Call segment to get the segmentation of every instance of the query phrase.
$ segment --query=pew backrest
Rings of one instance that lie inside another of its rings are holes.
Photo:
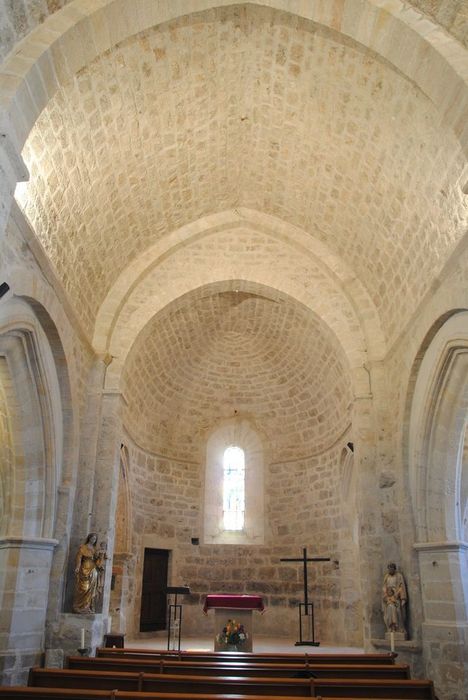
[[[324,695],[332,697],[381,698],[424,700],[435,700],[432,681],[425,681],[394,679],[344,679],[248,678],[232,676],[209,677],[205,676],[185,676],[107,671],[86,671],[63,669],[31,669],[29,682],[31,686],[74,688],[86,688],[104,690],[117,689],[132,692],[169,693],[222,695],[226,694],[299,697]]]
[[[235,662],[240,661],[245,662],[297,664],[304,663],[361,664],[394,664],[397,654],[393,652],[375,653],[330,654],[318,652],[312,653],[278,653],[234,652],[175,651],[132,648],[113,649],[115,648],[98,647],[96,651],[96,657],[157,658],[200,661],[223,662]]]
[[[121,671],[125,670],[135,672],[180,674],[189,675],[227,675],[289,678],[332,677],[395,678],[406,679],[410,677],[409,666],[405,664],[397,665],[390,665],[326,664],[322,666],[318,663],[294,664],[268,664],[237,662],[219,662],[215,663],[200,661],[170,660],[111,658],[102,657],[92,658],[70,656],[67,660],[67,667],[71,669],[92,670]]]
[[[310,679],[287,678],[249,678],[234,676],[198,676],[102,671],[32,668],[29,674],[29,686],[76,688],[85,688],[105,690],[117,689],[127,691],[181,693],[191,693],[207,695],[233,693],[244,695],[280,695],[294,697],[306,697],[311,695]]]
[[[169,694],[128,692],[116,690],[109,691],[51,688],[9,686],[5,687],[0,687],[0,699],[5,700],[200,700],[200,696],[189,694]],[[212,695],[209,700],[290,700],[286,697],[276,696],[264,696]],[[320,696],[316,696],[316,700],[334,700],[333,698]],[[355,700],[355,698],[347,697],[339,700]],[[379,700],[375,698],[371,700]]]
[[[109,691],[74,689],[8,686],[0,686],[0,699],[5,700],[200,700],[200,696],[191,694],[169,694],[128,692],[116,690]],[[264,696],[212,695],[209,700],[290,700],[286,697],[276,696]],[[317,700],[332,700],[329,698],[317,697]],[[341,700],[354,700],[353,697]]]

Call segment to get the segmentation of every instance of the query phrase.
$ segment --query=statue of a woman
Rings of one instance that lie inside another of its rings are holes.
[[[95,613],[95,602],[98,592],[99,573],[105,565],[100,552],[96,551],[97,537],[97,533],[90,533],[87,537],[85,543],[81,544],[78,550],[75,561],[75,586],[73,600],[73,612],[81,614]]]
[[[401,633],[406,636],[406,631],[405,627],[407,595],[405,582],[402,574],[396,570],[396,565],[393,563],[388,563],[387,572],[384,577],[382,593],[382,609],[385,623],[388,631]]]

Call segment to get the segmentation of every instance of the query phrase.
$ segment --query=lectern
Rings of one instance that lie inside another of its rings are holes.
[[[182,620],[182,605],[177,603],[177,595],[183,595],[190,594],[190,590],[188,586],[174,586],[170,587],[167,587],[166,592],[169,595],[174,595],[174,602],[168,606],[168,633],[167,650],[173,650],[180,651],[181,632]]]

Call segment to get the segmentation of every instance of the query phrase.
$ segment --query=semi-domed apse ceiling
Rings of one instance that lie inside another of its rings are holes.
[[[186,295],[168,306],[149,323],[132,348],[124,372],[124,392],[128,402],[124,422],[137,444],[151,452],[172,458],[199,461],[208,432],[223,420],[240,416],[250,418],[265,441],[265,447],[279,460],[316,455],[334,445],[349,429],[352,397],[348,367],[340,344],[324,324],[305,307],[284,296],[263,287],[234,282],[229,285],[211,285]]]
[[[90,338],[99,309],[129,262],[144,254],[152,244],[180,227],[225,210],[247,207],[301,228],[308,236],[322,243],[349,266],[350,274],[364,285],[380,317],[387,339],[393,340],[428,291],[430,283],[462,237],[466,226],[467,204],[460,185],[464,161],[457,138],[441,126],[439,114],[431,101],[415,84],[378,55],[338,33],[292,15],[248,4],[215,9],[183,17],[129,38],[94,60],[58,91],[42,113],[25,146],[24,158],[31,174],[30,182],[18,192],[19,200]]]

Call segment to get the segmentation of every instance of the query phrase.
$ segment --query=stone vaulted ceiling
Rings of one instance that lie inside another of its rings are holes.
[[[434,105],[410,81],[366,49],[298,17],[248,5],[210,11],[182,18],[128,39],[87,66],[51,100],[31,134],[23,153],[32,177],[19,199],[90,336],[99,307],[127,263],[165,234],[207,215],[240,206],[271,214],[306,231],[339,255],[367,288],[380,316],[388,338],[394,337],[416,307],[466,228],[466,205],[460,186],[463,162],[456,138],[441,129]]]

